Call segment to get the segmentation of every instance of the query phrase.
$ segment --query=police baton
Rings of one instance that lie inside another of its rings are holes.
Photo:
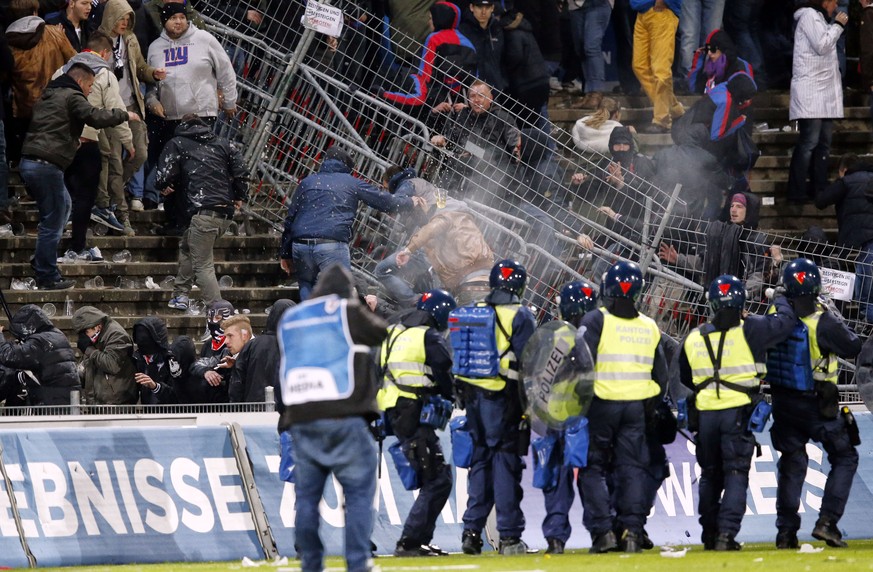
[[[3,309],[9,322],[11,327],[12,319],[12,314],[9,308],[2,289],[0,289],[0,304],[2,304]],[[20,339],[18,335],[10,327],[10,331],[16,339]]]

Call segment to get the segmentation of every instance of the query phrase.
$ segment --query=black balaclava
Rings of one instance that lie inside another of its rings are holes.
[[[630,170],[634,155],[634,143],[633,136],[629,128],[624,126],[620,126],[614,128],[610,135],[609,142],[609,146],[610,152],[614,161],[621,163],[622,167]],[[614,146],[620,144],[625,144],[629,145],[629,150],[617,152],[613,150]]]
[[[135,326],[133,330],[133,340],[140,354],[151,356],[160,353],[160,346],[153,338],[147,327]]]

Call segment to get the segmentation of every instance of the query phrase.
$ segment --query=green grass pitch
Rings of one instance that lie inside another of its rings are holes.
[[[851,546],[845,550],[826,547],[817,553],[799,553],[795,550],[777,552],[772,544],[747,544],[741,552],[727,553],[704,552],[700,545],[691,546],[683,558],[668,558],[661,555],[658,549],[640,554],[628,555],[617,553],[590,555],[584,550],[572,550],[563,555],[549,556],[542,553],[511,557],[502,557],[493,553],[486,553],[481,556],[452,555],[445,557],[421,558],[406,558],[380,557],[374,562],[384,572],[404,572],[416,570],[431,572],[447,571],[470,572],[523,572],[587,570],[593,572],[677,572],[681,571],[712,572],[724,570],[774,572],[826,572],[873,571],[873,540],[849,540]],[[288,565],[275,566],[263,562],[258,568],[243,567],[241,562],[179,563],[140,565],[96,566],[43,569],[70,572],[193,572],[251,570],[286,572],[295,572],[300,570],[298,561],[289,559]],[[339,571],[345,569],[340,558],[330,558],[325,562],[328,570]],[[817,549],[825,545],[820,541],[813,544]]]

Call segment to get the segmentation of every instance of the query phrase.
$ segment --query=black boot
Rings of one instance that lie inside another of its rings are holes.
[[[641,546],[643,550],[650,550],[654,548],[654,544],[645,529],[643,529],[642,532],[641,542]]]
[[[734,540],[734,536],[729,533],[719,533],[714,546],[714,551],[737,551],[741,550],[742,546]]]
[[[775,543],[777,549],[798,549],[798,540],[795,531],[788,529],[780,529],[777,534]]]
[[[527,545],[519,537],[510,537],[508,538],[501,538],[499,542],[498,552],[502,555],[522,555],[527,553]]]
[[[437,556],[437,554],[433,553],[430,549],[416,540],[407,538],[401,538],[398,542],[394,551],[394,557],[416,557]]]
[[[480,555],[483,544],[480,533],[468,530],[464,530],[462,536],[462,550],[464,554],[473,555]]]
[[[621,546],[621,550],[626,553],[637,553],[642,552],[642,538],[640,534],[627,530],[622,534]]]
[[[701,541],[703,545],[705,551],[710,551],[715,549],[716,540],[718,536],[717,532],[710,531],[704,530],[701,535]]]
[[[819,517],[812,532],[813,537],[820,540],[824,540],[828,546],[839,548],[843,548],[848,547],[848,544],[842,540],[842,535],[835,522],[829,518],[823,517]]]
[[[614,532],[610,530],[610,531],[599,535],[594,538],[589,553],[596,554],[605,553],[617,547],[618,545]]]
[[[557,538],[553,537],[546,538],[548,546],[544,554],[564,554],[564,549],[565,543],[561,540]]]

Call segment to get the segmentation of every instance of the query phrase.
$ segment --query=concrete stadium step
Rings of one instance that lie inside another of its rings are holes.
[[[113,254],[125,249],[130,251],[134,261],[173,262],[178,259],[179,237],[143,236],[128,237],[120,236],[96,236],[88,240],[88,245],[100,248],[105,259],[110,260]],[[223,262],[254,260],[252,261],[277,260],[279,241],[277,236],[261,235],[259,236],[225,236],[218,239],[215,248],[215,259]],[[33,232],[23,236],[0,238],[0,263],[27,263],[32,255],[35,247],[36,236]],[[59,255],[63,254],[69,242],[68,238],[62,238],[59,249]]]

